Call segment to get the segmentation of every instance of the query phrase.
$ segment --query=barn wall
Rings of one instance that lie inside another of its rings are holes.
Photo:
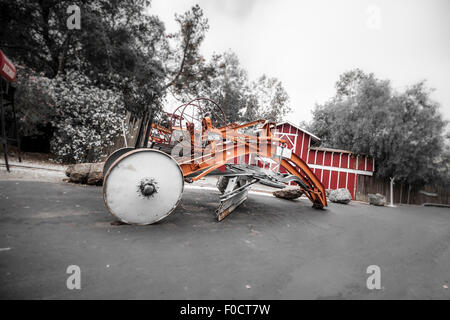
[[[351,153],[335,151],[311,149],[309,151],[307,164],[311,166],[317,165],[352,170],[360,170],[369,173],[373,171],[373,164],[372,159],[362,155],[357,157]],[[351,194],[353,199],[356,199],[357,183],[357,178],[360,174],[353,172],[340,171],[327,168],[311,168],[316,176],[323,184],[324,188],[329,189],[347,188]]]
[[[287,147],[290,149],[309,165],[316,165],[370,172],[374,172],[374,164],[371,159],[361,155],[357,157],[355,155],[345,152],[310,149],[311,137],[310,135],[287,123],[277,126],[278,133],[276,136],[287,140]],[[352,172],[344,172],[335,170],[328,168],[311,168],[316,177],[321,181],[325,188],[329,189],[346,188],[350,191],[353,199],[356,199],[357,185],[357,178],[360,174]],[[259,166],[268,168],[269,166],[262,163],[258,163]],[[282,167],[281,172],[286,172]]]

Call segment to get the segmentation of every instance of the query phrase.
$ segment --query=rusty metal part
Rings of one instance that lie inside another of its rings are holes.
[[[216,126],[227,126],[226,117],[224,111],[217,103],[210,99],[206,98],[196,98],[185,104],[183,104],[176,108],[173,113],[170,114],[170,122],[171,126],[170,130],[173,132],[177,127],[180,130],[186,130],[188,125],[193,125],[194,128],[200,130],[202,125],[202,122],[205,117],[209,117],[213,121]],[[172,135],[169,141],[172,142]]]
[[[221,201],[219,208],[216,211],[216,213],[218,221],[222,220],[226,217],[232,212],[247,199],[248,193],[248,189],[245,189],[240,192],[233,197],[225,200]]]
[[[115,150],[111,155],[109,155],[104,164],[103,169],[103,176],[105,177],[107,172],[113,163],[120,157],[126,153],[131,151],[136,149],[134,148],[129,147],[126,147]]]
[[[216,210],[216,214],[218,221],[222,220],[232,212],[241,204],[247,199],[249,187],[258,181],[258,179],[255,179],[249,182],[245,176],[234,176],[229,179],[228,183],[223,195],[220,198],[220,207]],[[244,181],[244,184],[240,186],[239,182],[241,182]]]

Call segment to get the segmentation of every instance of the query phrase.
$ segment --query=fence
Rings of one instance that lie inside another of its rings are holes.
[[[394,204],[413,204],[420,205],[426,203],[437,203],[450,205],[450,190],[447,188],[439,186],[428,185],[418,188],[410,188],[408,184],[395,183],[394,185],[393,196]],[[357,184],[356,200],[364,201],[368,202],[368,193],[378,193],[383,194],[386,198],[388,204],[390,201],[390,181],[370,176],[358,175]]]

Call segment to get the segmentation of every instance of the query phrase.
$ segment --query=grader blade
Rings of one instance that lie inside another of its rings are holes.
[[[247,200],[248,194],[248,189],[245,189],[240,191],[232,196],[224,200],[221,199],[221,202],[219,207],[216,211],[216,213],[218,221],[222,220],[226,217],[232,212],[246,200]]]
[[[258,179],[254,179],[249,182],[248,179],[248,175],[242,174],[241,176],[235,176],[230,178],[222,196],[220,198],[220,205],[216,212],[217,217],[219,222],[227,216],[242,204],[246,199],[247,201],[249,187],[258,181]]]

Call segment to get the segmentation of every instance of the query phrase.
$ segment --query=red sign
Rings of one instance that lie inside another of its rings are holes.
[[[15,80],[16,76],[16,69],[13,63],[5,56],[1,50],[0,51],[0,75],[8,81],[12,83]]]

